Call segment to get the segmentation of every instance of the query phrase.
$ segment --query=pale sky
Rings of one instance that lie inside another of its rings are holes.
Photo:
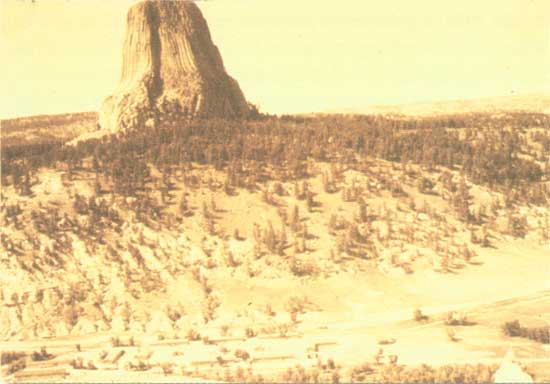
[[[526,93],[550,92],[550,0],[346,0],[334,1],[312,0],[208,0],[199,3],[230,75],[237,79],[247,99],[259,105],[262,111],[274,113],[293,113],[358,108],[379,104],[401,104]],[[0,0],[0,118],[40,114],[98,110],[104,97],[113,91],[120,76],[127,7],[134,1],[125,0],[23,0]]]

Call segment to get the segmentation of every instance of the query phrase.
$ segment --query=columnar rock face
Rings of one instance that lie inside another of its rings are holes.
[[[220,53],[212,41],[208,26],[197,5],[190,1],[179,1],[147,0],[133,6],[128,12],[126,38],[123,51],[123,66],[121,80],[114,94],[106,98],[100,111],[99,121],[101,128],[114,132],[134,129],[143,126],[154,126],[164,119],[171,119],[185,116],[210,118],[211,117],[232,118],[245,117],[248,112],[248,106],[237,82],[226,73]]]

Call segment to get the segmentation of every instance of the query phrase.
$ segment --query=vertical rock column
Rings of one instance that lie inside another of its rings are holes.
[[[240,118],[248,115],[248,105],[237,82],[226,73],[220,53],[212,41],[208,26],[200,10],[193,1],[175,1],[147,0],[132,6],[128,12],[126,36],[123,51],[123,65],[121,79],[113,95],[106,98],[100,110],[99,121],[101,128],[112,132],[125,131],[157,124],[163,120],[185,117],[218,118]]]

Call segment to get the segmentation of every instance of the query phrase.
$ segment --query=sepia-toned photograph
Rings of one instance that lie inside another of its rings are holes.
[[[550,0],[341,0],[0,0],[0,119],[1,134],[0,245],[0,383],[550,383]]]

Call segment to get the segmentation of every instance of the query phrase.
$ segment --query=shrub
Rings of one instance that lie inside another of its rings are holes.
[[[21,358],[26,356],[26,352],[16,351],[6,351],[1,353],[1,365],[9,364],[10,363],[17,360],[21,359]]]
[[[18,371],[26,368],[26,362],[24,359],[20,359],[18,360],[17,360],[11,364],[9,366],[7,370],[7,375],[12,374]]]
[[[190,341],[197,341],[201,339],[200,335],[197,331],[193,329],[189,329],[187,333],[186,338]]]
[[[523,337],[545,344],[550,344],[550,326],[538,327],[522,327],[517,319],[513,321],[505,322],[502,326],[503,331],[507,336],[514,337]]]
[[[245,335],[247,338],[251,338],[256,336],[256,333],[252,328],[248,327],[246,328],[245,329]]]
[[[121,345],[119,337],[118,336],[116,337],[111,337],[111,339],[110,339],[112,347],[119,347]]]
[[[424,315],[420,309],[416,309],[415,311],[414,309],[413,316],[414,320],[418,322],[423,321],[424,321],[428,320],[428,316]]]
[[[391,382],[411,382],[434,383],[485,383],[492,382],[492,377],[497,368],[497,365],[490,366],[482,364],[473,365],[469,364],[461,365],[454,364],[435,367],[424,364],[418,367],[409,367],[397,365],[387,365],[372,377],[369,377],[367,381],[384,383]]]
[[[248,360],[250,357],[249,353],[246,351],[245,350],[237,349],[234,353],[235,357],[236,357],[243,360]]]
[[[41,352],[34,351],[31,356],[32,361],[41,361],[48,360],[53,358],[53,355],[47,352],[45,347],[42,347],[40,351]]]
[[[164,375],[169,375],[173,373],[174,372],[173,367],[174,366],[170,363],[164,363],[160,365],[163,371]]]
[[[229,328],[229,326],[227,325],[222,325],[220,328],[220,332],[222,336],[227,336]]]

